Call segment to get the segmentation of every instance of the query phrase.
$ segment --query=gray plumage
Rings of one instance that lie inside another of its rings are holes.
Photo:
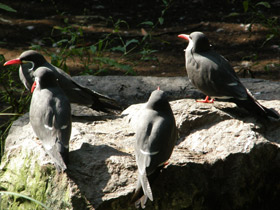
[[[202,32],[194,32],[189,35],[182,34],[178,36],[189,41],[189,43],[185,51],[185,63],[188,76],[193,85],[201,91],[206,95],[214,99],[216,98],[230,101],[235,103],[239,106],[244,108],[248,111],[258,116],[265,117],[269,116],[278,119],[279,115],[271,110],[261,105],[251,94],[244,86],[240,81],[235,72],[227,60],[222,56],[213,51],[210,46],[208,39]]]
[[[22,53],[19,58],[8,61],[3,65],[20,64],[19,72],[19,76],[26,89],[30,90],[31,87],[34,81],[34,72],[37,68],[42,67],[46,67],[53,71],[55,75],[58,80],[59,85],[63,90],[68,98],[69,98],[70,102],[82,105],[89,106],[93,109],[99,111],[109,112],[111,110],[121,110],[121,109],[115,100],[91,90],[79,84],[72,79],[71,76],[66,73],[62,70],[58,68],[47,62],[47,60],[39,53],[33,50],[29,50]]]
[[[68,99],[65,95],[62,89],[58,86],[56,78],[53,72],[49,69],[45,67],[39,67],[34,74],[36,87],[33,93],[31,101],[30,110],[30,122],[35,133],[42,143],[43,146],[48,155],[52,158],[58,171],[63,171],[67,168],[69,148],[69,141],[71,133],[71,109],[70,104]]]
[[[169,104],[165,93],[161,90],[153,91],[148,101],[140,112],[139,122],[136,129],[136,136],[135,153],[138,170],[138,182],[135,193],[132,199],[136,206],[144,208],[147,198],[153,201],[153,196],[151,187],[152,183],[156,178],[160,171],[164,166],[164,165],[170,157],[177,139],[177,131],[175,121],[172,110]]]

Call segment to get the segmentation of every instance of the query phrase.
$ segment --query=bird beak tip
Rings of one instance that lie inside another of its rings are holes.
[[[4,63],[3,66],[11,65],[16,64],[22,64],[22,61],[18,58],[16,59],[10,60]]]
[[[185,34],[179,34],[178,37],[186,40],[189,40],[189,36]]]

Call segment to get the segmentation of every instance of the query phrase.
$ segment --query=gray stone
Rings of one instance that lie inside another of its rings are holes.
[[[147,201],[147,209],[279,209],[280,183],[280,121],[257,119],[232,103],[218,102],[211,104],[196,103],[193,99],[178,99],[189,95],[196,97],[201,95],[192,88],[190,92],[184,92],[174,84],[188,84],[186,78],[168,78],[122,77],[99,77],[98,81],[93,76],[91,82],[102,81],[104,85],[96,86],[95,91],[106,93],[115,99],[120,92],[123,103],[127,105],[146,101],[150,92],[160,85],[163,90],[168,89],[173,100],[171,104],[175,117],[180,136],[167,166],[162,172],[152,187],[154,196],[154,202]],[[111,209],[136,209],[129,202],[136,184],[137,176],[137,169],[134,154],[134,127],[137,122],[137,112],[144,104],[136,104],[129,107],[120,115],[85,115],[81,113],[79,117],[73,117],[73,129],[70,144],[70,163],[67,173],[58,174],[36,138],[28,121],[28,113],[20,118],[13,124],[5,144],[5,154],[0,167],[0,185],[3,190],[12,191],[28,195],[44,203],[52,209],[73,209],[77,210],[90,209],[106,210]],[[251,90],[264,106],[280,111],[280,104],[279,97],[280,83],[261,80],[244,80],[244,84]],[[8,203],[6,198],[2,197],[1,207],[6,208],[12,205],[21,206],[17,209],[28,209],[29,202]],[[76,107],[77,114],[84,111]],[[90,77],[85,77],[79,81],[86,81]],[[137,86],[142,91],[136,94]],[[123,83],[125,88],[119,91]]]
[[[72,78],[76,81],[98,92],[109,96],[115,99],[125,106],[137,103],[146,102],[151,92],[159,86],[162,90],[167,92],[169,96],[170,100],[174,100],[186,98],[198,98],[204,96],[196,89],[195,89],[188,79],[187,77],[155,77],[133,76],[106,76],[102,77],[94,76],[77,76]],[[266,80],[258,79],[249,79],[241,79],[242,83],[250,90],[257,99],[267,100],[276,99],[280,100],[280,95],[279,82],[274,82]]]

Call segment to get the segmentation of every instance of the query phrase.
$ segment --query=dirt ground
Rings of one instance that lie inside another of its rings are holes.
[[[184,50],[187,44],[176,36],[181,33],[190,33],[194,31],[201,31],[207,34],[214,49],[227,58],[235,68],[240,77],[251,77],[280,80],[280,65],[279,58],[280,52],[279,37],[268,42],[262,47],[268,33],[267,29],[258,24],[253,25],[251,32],[247,31],[250,15],[244,15],[233,17],[226,17],[232,12],[243,12],[242,1],[173,0],[163,17],[165,23],[156,27],[152,34],[152,40],[150,44],[150,49],[158,51],[153,54],[156,60],[141,61],[139,53],[135,52],[124,58],[120,58],[121,54],[114,52],[107,52],[107,56],[132,66],[137,75],[162,76],[185,76],[184,57]],[[65,18],[69,19],[67,24],[76,27],[82,27],[84,34],[85,42],[92,44],[97,42],[104,33],[111,33],[114,28],[109,20],[110,15],[115,22],[119,19],[125,20],[128,24],[121,24],[120,33],[124,40],[143,38],[143,29],[147,32],[151,29],[139,24],[145,21],[151,21],[155,23],[165,8],[162,0],[148,1],[137,0],[131,1],[126,0],[120,1],[110,0],[100,1],[96,0],[88,1],[80,1],[76,0],[68,1],[55,0],[29,1],[11,1],[7,0],[2,2],[17,10],[17,13],[1,11],[0,20],[0,54],[4,55],[6,60],[18,57],[22,51],[27,50],[33,44],[45,43],[43,47],[50,51],[56,50],[48,40],[49,36],[58,40],[62,37],[55,36],[52,32],[54,26],[66,27]],[[70,69],[70,75],[80,75],[83,70],[81,65],[70,59],[66,62]],[[278,16],[279,21],[279,9],[280,5],[278,1],[270,1],[273,6],[270,10],[262,8],[267,17]],[[121,75],[125,73],[113,68],[102,74]]]

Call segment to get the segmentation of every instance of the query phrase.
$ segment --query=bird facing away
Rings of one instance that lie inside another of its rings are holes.
[[[42,143],[43,146],[48,155],[52,158],[58,171],[62,171],[66,170],[68,161],[69,145],[69,141],[71,133],[71,109],[70,104],[68,99],[65,95],[63,91],[58,85],[57,80],[54,73],[49,69],[45,67],[39,67],[34,73],[35,80],[32,87],[31,92],[33,92],[31,101],[30,110],[30,122],[33,129],[35,133]]]
[[[52,65],[52,64],[48,63],[46,59],[39,53],[33,50],[29,50],[23,52],[20,57],[6,62],[3,66],[16,64],[20,64],[19,71],[19,75],[20,79],[28,91],[30,89],[34,81],[34,73],[38,67],[46,67],[53,71],[55,75],[58,80],[59,85],[63,90],[71,103],[74,103],[82,105],[89,106],[93,109],[99,111],[108,112],[111,110],[121,110],[116,101],[104,95],[100,94],[85,87],[77,83],[72,79],[70,75],[69,75],[59,68]]]
[[[177,130],[175,121],[172,110],[170,106],[165,93],[159,89],[152,92],[152,93],[148,101],[140,111],[139,120],[136,130],[136,138],[135,151],[136,161],[138,168],[138,181],[136,189],[131,201],[137,207],[145,208],[145,204],[148,198],[153,202],[153,196],[151,186],[152,184],[159,174],[162,168],[166,165],[167,161],[170,157],[177,139]]]
[[[208,38],[201,32],[194,32],[189,35],[183,34],[177,36],[184,39],[189,42],[187,47],[185,50],[185,63],[188,76],[193,85],[207,96],[204,101],[199,101],[197,102],[212,103],[214,98],[223,99],[235,103],[239,106],[245,108],[248,112],[260,117],[270,117],[279,119],[279,114],[261,105],[244,86],[240,81],[234,70],[226,59],[212,50],[211,49]],[[210,96],[212,100],[208,100]]]

